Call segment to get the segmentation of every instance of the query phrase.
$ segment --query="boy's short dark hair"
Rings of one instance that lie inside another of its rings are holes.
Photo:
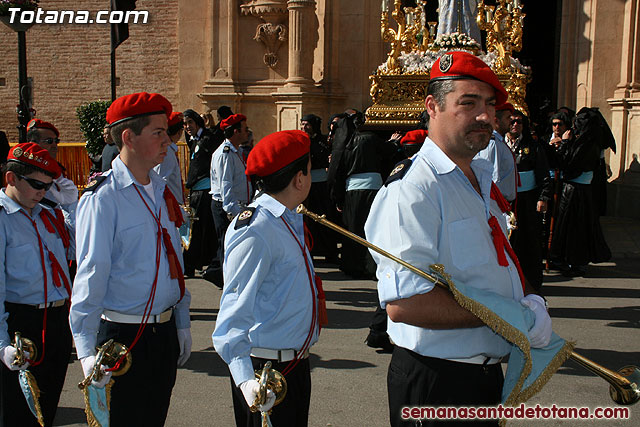
[[[56,176],[52,173],[34,166],[19,162],[13,161],[8,161],[2,168],[2,172],[3,174],[10,171],[18,175],[27,176],[33,173],[38,172],[42,173],[53,178]]]
[[[226,139],[231,138],[234,134],[234,130],[239,129],[237,130],[241,129],[241,125],[242,121],[239,122],[234,124],[224,129],[224,135]]]
[[[171,136],[175,135],[184,128],[183,122],[180,122],[176,124],[168,127],[167,132],[168,135]]]
[[[309,159],[310,157],[308,153],[278,171],[266,177],[259,177],[255,175],[251,177],[253,182],[258,189],[267,193],[274,194],[284,190],[299,171],[301,171],[306,177]]]
[[[120,151],[123,145],[122,138],[122,132],[126,129],[131,129],[135,135],[140,135],[142,131],[150,122],[150,115],[140,117],[131,119],[115,125],[110,128],[110,133],[113,140]]]

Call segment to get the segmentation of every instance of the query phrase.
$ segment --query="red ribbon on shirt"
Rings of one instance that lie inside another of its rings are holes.
[[[491,228],[492,239],[496,252],[498,260],[498,264],[501,266],[508,266],[508,262],[506,258],[505,251],[512,260],[517,269],[523,290],[525,289],[525,279],[518,258],[505,235],[504,234],[495,216],[491,215],[488,221],[488,223]],[[496,185],[492,182],[490,195],[491,199],[495,200],[502,212],[505,213],[510,211],[510,205],[504,197]]]

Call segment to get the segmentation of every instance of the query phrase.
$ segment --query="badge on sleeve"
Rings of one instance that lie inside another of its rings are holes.
[[[385,182],[385,186],[395,181],[402,179],[406,173],[409,169],[412,163],[412,159],[405,159],[397,164],[394,168]]]
[[[234,228],[237,230],[245,226],[249,225],[253,218],[256,207],[247,207],[246,209],[239,214]]]
[[[230,147],[229,146],[225,146],[223,149],[223,153],[228,153],[230,151]]]
[[[83,192],[83,194],[88,192],[92,192],[96,190],[106,179],[108,175],[99,175],[101,176],[96,176],[85,188]]]

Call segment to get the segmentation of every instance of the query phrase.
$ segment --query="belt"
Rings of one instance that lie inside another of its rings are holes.
[[[251,352],[251,356],[258,358],[265,359],[277,360],[279,362],[285,362],[290,361],[294,359],[298,356],[299,352],[296,350],[290,349],[282,350],[278,350],[262,348],[252,348]],[[307,349],[300,358],[303,359],[309,357],[309,352]]]
[[[67,301],[67,299],[62,299],[55,301],[49,302],[45,304],[44,303],[40,304],[29,304],[32,306],[38,309],[51,308],[60,307],[64,305]]]
[[[480,355],[475,357],[459,359],[447,358],[446,360],[463,363],[475,364],[484,365],[491,365],[496,364],[500,362],[501,358],[488,358],[485,356]]]
[[[117,323],[134,324],[139,324],[143,322],[143,315],[134,315],[124,314],[109,310],[104,310],[101,316],[101,318],[108,321]],[[173,306],[163,313],[155,315],[149,315],[147,323],[152,324],[158,324],[165,323],[171,320],[173,312]]]

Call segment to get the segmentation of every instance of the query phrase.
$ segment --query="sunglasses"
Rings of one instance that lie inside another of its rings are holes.
[[[523,123],[522,119],[513,119],[512,121],[511,119],[511,124],[521,124]]]
[[[33,189],[38,190],[43,190],[47,191],[52,186],[53,182],[45,183],[41,181],[23,176],[18,174],[16,174],[19,178],[26,181]]]
[[[60,139],[58,138],[48,138],[43,140],[40,142],[50,145],[56,143],[54,144],[58,144],[60,143]]]
[[[565,123],[561,122],[553,122],[552,125],[552,127],[559,126],[563,125]]]

